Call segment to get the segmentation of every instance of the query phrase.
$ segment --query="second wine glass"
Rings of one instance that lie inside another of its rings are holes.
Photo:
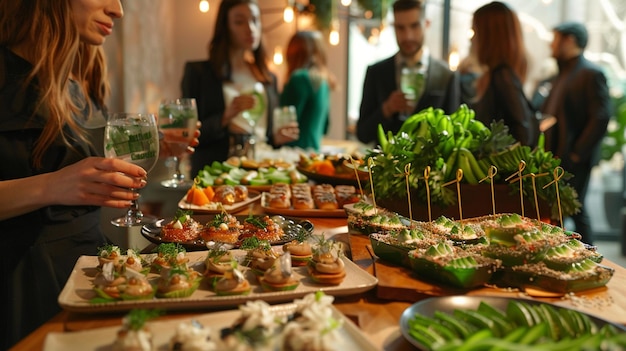
[[[160,129],[163,134],[163,141],[169,149],[172,155],[175,164],[173,173],[171,177],[161,182],[162,186],[169,188],[179,188],[190,187],[192,182],[185,179],[185,176],[181,170],[181,159],[185,154],[190,142],[193,140],[198,118],[196,100],[192,98],[178,98],[180,99],[162,100],[159,109],[159,125]]]
[[[159,152],[159,138],[156,118],[155,114],[128,113],[113,113],[108,116],[107,124],[105,129],[104,146],[105,156],[109,158],[118,158],[142,167],[148,173],[155,165],[157,161]],[[139,208],[137,200],[133,200],[131,205],[124,216],[112,220],[111,223],[117,226],[126,227],[156,222],[156,218],[152,216],[145,216]]]
[[[257,130],[259,120],[263,117],[266,111],[266,103],[265,90],[263,84],[259,82],[256,82],[251,89],[244,90],[243,94],[245,94],[253,96],[255,100],[254,106],[250,109],[242,111],[242,117],[250,124],[251,130],[251,134],[248,143],[249,151],[247,156],[252,159],[256,158],[255,152],[258,139],[262,134],[262,131]]]

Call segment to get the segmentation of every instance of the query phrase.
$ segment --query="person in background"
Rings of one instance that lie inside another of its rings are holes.
[[[467,105],[471,105],[476,95],[476,81],[482,74],[485,69],[479,65],[475,52],[470,52],[469,55],[462,59],[457,70],[460,76],[461,92],[461,102]]]
[[[321,32],[316,31],[299,31],[293,35],[288,44],[286,54],[287,71],[285,84],[280,98],[280,106],[295,106],[296,110],[299,133],[298,139],[286,145],[299,147],[306,150],[320,151],[322,138],[327,133],[329,122],[330,92],[335,86],[334,78],[327,68],[327,61]]]
[[[557,62],[559,70],[557,75],[547,80],[548,84],[543,86],[549,92],[541,107],[544,114],[556,117],[556,124],[545,132],[546,149],[552,151],[561,161],[561,166],[568,172],[574,175],[569,181],[577,192],[582,206],[581,211],[572,217],[577,232],[582,235],[582,241],[592,245],[593,237],[589,216],[585,207],[585,199],[592,168],[599,160],[601,142],[606,132],[608,123],[613,113],[613,109],[606,78],[601,68],[585,58],[583,54],[588,41],[588,34],[584,25],[577,22],[564,22],[553,29],[554,37],[550,47],[552,56]]]
[[[104,104],[109,92],[105,59],[101,46],[112,32],[115,20],[123,16],[121,0],[30,0],[24,1],[0,0],[0,89],[0,160],[4,166],[0,168],[0,246],[4,248],[0,260],[2,334],[0,341],[2,349],[6,349],[61,311],[57,299],[79,257],[83,255],[97,255],[98,248],[108,243],[100,226],[100,207],[127,208],[139,195],[136,190],[145,187],[147,172],[140,167],[122,160],[102,157],[106,109]]]
[[[510,7],[503,3],[495,1],[484,5],[474,12],[472,27],[473,33],[471,51],[475,54],[479,64],[483,68],[483,72],[476,80],[476,93],[471,106],[475,111],[476,119],[488,126],[494,120],[502,120],[509,129],[510,134],[523,145],[535,146],[539,133],[539,124],[534,110],[525,95],[523,87],[527,72],[527,61],[522,32],[518,16]]]
[[[425,17],[423,1],[415,0],[396,0],[393,5],[394,20],[393,24],[399,51],[393,56],[368,67],[365,76],[359,117],[356,128],[357,138],[364,143],[369,143],[377,141],[377,127],[381,123],[385,131],[397,132],[407,117],[428,107],[439,108],[448,114],[457,110],[460,105],[460,84],[458,74],[450,70],[446,62],[433,58],[424,44],[424,33],[431,23]],[[422,72],[424,85],[423,91],[420,96],[414,96],[415,100],[408,98],[400,88],[402,68],[413,68]]]
[[[248,87],[261,84],[262,90],[262,98],[265,102],[266,107],[261,118],[257,123],[257,127],[263,130],[267,138],[267,143],[273,146],[279,146],[292,139],[274,139],[272,132],[272,118],[268,118],[278,103],[278,95],[276,77],[269,69],[267,63],[267,56],[261,40],[260,8],[256,0],[223,0],[220,4],[215,25],[214,35],[209,45],[209,59],[204,61],[186,62],[181,85],[183,97],[196,98],[199,118],[202,123],[200,144],[191,158],[191,175],[195,176],[204,166],[216,161],[224,161],[239,147],[243,147],[253,132],[251,125],[243,119],[242,112],[253,108],[258,99],[248,92]]]

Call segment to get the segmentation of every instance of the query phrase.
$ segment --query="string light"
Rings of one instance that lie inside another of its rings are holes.
[[[351,5],[352,1],[350,0],[341,0],[341,4],[346,7],[349,7]]]
[[[206,13],[209,11],[210,5],[208,0],[201,0],[199,3],[199,9],[202,13]]]
[[[329,37],[329,43],[334,46],[336,46],[339,44],[340,40],[340,36],[338,31],[336,27],[333,26],[333,28],[330,32]]]
[[[282,49],[280,46],[276,46],[274,50],[273,61],[275,65],[280,65],[283,63],[284,59],[282,51]]]
[[[292,6],[286,6],[283,13],[283,19],[285,23],[292,23],[294,19],[294,10]]]
[[[448,61],[450,70],[455,71],[457,70],[460,63],[460,56],[457,48],[453,47],[450,52],[449,55]]]

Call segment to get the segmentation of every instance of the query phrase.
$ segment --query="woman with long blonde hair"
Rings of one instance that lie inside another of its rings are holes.
[[[482,74],[476,82],[476,93],[473,106],[476,112],[476,118],[487,124],[494,120],[503,120],[511,135],[524,145],[535,145],[538,135],[538,123],[535,114],[524,93],[523,88],[527,72],[527,59],[520,22],[516,13],[506,4],[497,1],[486,4],[474,12],[473,23],[472,51],[479,63],[484,69]]]
[[[0,343],[5,350],[60,311],[57,299],[80,255],[97,255],[98,248],[108,243],[100,227],[100,207],[126,208],[139,196],[136,190],[145,186],[147,172],[140,167],[122,160],[103,158],[103,140],[106,121],[105,101],[108,93],[107,70],[101,46],[112,32],[115,21],[123,16],[121,0],[0,0],[0,107],[0,203],[0,245],[3,249],[0,267],[0,299],[3,330]]]

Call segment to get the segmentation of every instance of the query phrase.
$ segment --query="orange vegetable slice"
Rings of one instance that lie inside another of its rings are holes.
[[[187,203],[188,203],[199,206],[203,206],[209,203],[210,202],[206,195],[202,189],[197,187],[194,185],[188,190],[186,199]]]
[[[322,175],[326,175],[330,176],[335,175],[335,168],[331,161],[329,160],[324,160],[322,161],[315,161],[313,165],[315,172]]]
[[[209,202],[213,201],[215,194],[215,192],[212,186],[208,186],[204,188],[203,191],[209,201]]]

